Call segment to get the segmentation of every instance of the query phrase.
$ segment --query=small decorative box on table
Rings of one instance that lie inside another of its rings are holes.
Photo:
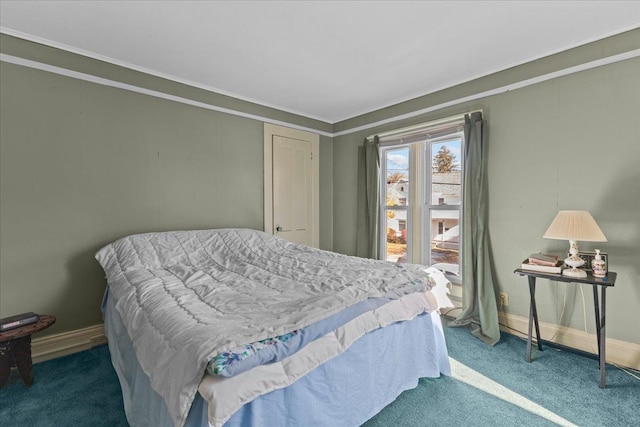
[[[4,386],[10,374],[11,367],[16,366],[24,383],[29,386],[33,383],[31,349],[31,335],[45,329],[54,324],[56,320],[55,316],[49,315],[40,315],[39,321],[24,326],[2,332],[0,332],[0,387]]]

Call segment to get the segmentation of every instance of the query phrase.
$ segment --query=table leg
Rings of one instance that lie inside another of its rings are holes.
[[[0,343],[0,387],[4,386],[9,377],[14,355],[12,346],[10,341]]]
[[[592,286],[593,290],[594,303],[595,315],[596,330],[597,338],[598,356],[600,361],[600,354],[601,356],[600,349],[601,328],[600,317],[600,303],[598,297],[597,286]]]
[[[606,388],[606,362],[605,349],[606,335],[605,330],[606,324],[605,320],[606,314],[606,286],[602,286],[601,295],[601,316],[600,325],[601,331],[599,335],[599,352],[600,374],[600,381],[599,388]]]
[[[536,304],[535,299],[535,288],[536,278],[533,276],[528,276],[529,287],[530,291],[530,311],[529,316],[528,335],[527,346],[526,361],[531,362],[532,333],[532,329],[535,324],[536,333],[537,345],[539,350],[542,350],[540,339],[540,332],[539,328]]]
[[[31,386],[33,382],[32,369],[31,344],[31,336],[29,335],[15,340],[15,359],[18,370],[23,381],[27,386]]]

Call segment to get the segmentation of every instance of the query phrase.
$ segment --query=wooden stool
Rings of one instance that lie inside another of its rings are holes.
[[[45,329],[54,324],[56,320],[55,316],[49,315],[41,315],[39,321],[28,325],[9,330],[4,332],[0,332],[0,387],[4,386],[9,376],[12,367],[17,366],[21,377],[24,383],[28,386],[32,385],[33,381],[32,369],[31,346],[31,335]]]

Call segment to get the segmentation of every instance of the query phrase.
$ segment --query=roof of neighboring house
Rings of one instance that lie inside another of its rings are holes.
[[[432,173],[432,183],[435,184],[458,184],[458,186],[461,182],[461,171],[446,173]]]
[[[458,242],[459,240],[459,226],[457,225],[453,227],[441,234],[439,234],[433,237],[433,240],[441,241],[445,241]]]
[[[449,195],[456,196],[460,197],[461,193],[461,186],[452,184],[432,184],[432,190],[434,194],[439,193],[443,195]]]
[[[458,210],[432,210],[432,214],[431,216],[432,220],[454,219],[459,219],[460,214]]]

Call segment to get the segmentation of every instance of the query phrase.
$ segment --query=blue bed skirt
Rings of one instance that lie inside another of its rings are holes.
[[[354,343],[348,350],[315,369],[288,387],[270,392],[245,405],[226,422],[224,427],[325,426],[358,426],[365,422],[394,400],[402,392],[417,386],[419,378],[450,375],[450,367],[440,318],[437,313],[419,315],[411,321],[401,322],[371,332]],[[149,380],[137,362],[130,339],[111,299],[107,298],[105,306],[105,328],[114,367],[120,380],[127,419],[132,426],[151,425],[161,427],[173,426],[162,398],[151,389]],[[197,393],[186,423],[186,427],[207,426],[207,402]]]

